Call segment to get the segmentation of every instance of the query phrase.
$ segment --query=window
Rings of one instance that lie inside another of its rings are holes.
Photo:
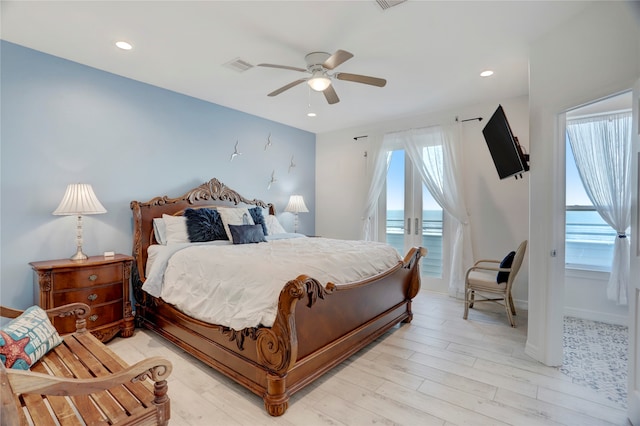
[[[581,180],[571,146],[567,135],[565,148],[566,156],[566,203],[565,226],[565,266],[569,268],[610,272],[614,256],[614,250],[617,233],[612,227],[608,225],[598,212],[588,196]],[[600,117],[617,117],[616,113],[627,111],[631,102],[630,93],[620,95],[574,110],[567,115],[567,123],[572,119],[583,120],[596,120]],[[602,146],[606,148],[608,141],[617,141],[620,136],[614,129],[619,129],[616,119],[609,118],[608,123],[606,119],[600,120],[610,127],[602,133]],[[603,192],[593,188],[597,200],[602,200]],[[606,182],[606,176],[598,177],[598,182]],[[599,133],[595,133],[591,135],[598,135],[595,141],[600,144]],[[587,179],[596,179],[590,175]],[[607,152],[615,151],[611,148]],[[594,184],[590,182],[592,189]]]
[[[386,242],[396,248],[401,254],[405,254],[411,246],[422,246],[428,248],[428,256],[422,259],[421,270],[424,276],[435,278],[442,278],[442,255],[443,211],[422,183],[419,175],[412,166],[411,162],[403,150],[395,150],[392,154],[387,176],[386,191],[387,208],[386,213]],[[406,224],[411,223],[411,232],[407,232]]]

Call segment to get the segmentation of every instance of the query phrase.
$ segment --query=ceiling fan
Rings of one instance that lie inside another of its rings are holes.
[[[311,76],[299,79],[288,84],[268,94],[271,97],[276,96],[285,91],[306,81],[313,90],[323,92],[328,103],[334,104],[340,101],[331,82],[331,78],[381,87],[386,86],[386,80],[379,78],[356,74],[338,72],[331,74],[328,73],[335,68],[353,57],[352,53],[342,50],[337,50],[333,55],[325,52],[313,52],[306,55],[305,60],[307,65],[306,69],[297,67],[263,63],[256,65],[258,66],[291,70],[311,74]]]

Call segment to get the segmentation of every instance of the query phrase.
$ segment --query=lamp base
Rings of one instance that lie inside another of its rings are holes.
[[[74,255],[70,257],[70,260],[79,261],[88,259],[88,256],[82,252],[82,247],[78,246],[77,251]]]

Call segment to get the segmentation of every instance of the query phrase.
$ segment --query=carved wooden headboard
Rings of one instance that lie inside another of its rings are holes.
[[[147,254],[147,250],[150,245],[156,243],[153,231],[153,218],[161,218],[163,214],[173,215],[188,208],[198,208],[210,206],[235,206],[242,204],[258,206],[269,209],[269,214],[275,214],[274,206],[257,199],[249,200],[228,187],[214,177],[209,181],[189,191],[180,197],[172,198],[165,196],[156,197],[146,202],[133,201],[129,204],[133,215],[133,255],[134,259],[133,272],[133,279],[134,295],[139,302],[143,297],[141,287],[145,280]]]

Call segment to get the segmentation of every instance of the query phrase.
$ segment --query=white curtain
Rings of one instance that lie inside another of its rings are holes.
[[[448,215],[452,226],[445,227],[446,231],[443,240],[451,242],[449,259],[451,259],[448,290],[450,295],[456,297],[464,297],[464,275],[466,270],[472,263],[472,255],[469,223],[462,186],[461,152],[459,130],[459,125],[445,127],[439,126],[397,132],[390,135],[385,135],[385,142],[395,146],[400,143],[410,159],[420,174],[422,181],[436,201]]]
[[[631,172],[631,112],[623,112],[587,118],[568,120],[567,125],[567,133],[578,171],[588,196],[603,220],[617,232],[614,245],[614,255],[607,290],[607,297],[621,305],[627,305],[627,289],[629,278],[630,244],[626,232],[630,226],[631,204],[630,176]]]
[[[372,167],[368,177],[370,179],[370,183],[363,216],[363,220],[362,239],[369,241],[378,241],[378,201],[386,180],[388,170],[391,158],[392,152],[388,147],[383,146],[383,137],[375,135],[367,137],[371,142],[371,150],[367,152],[371,159],[371,163]]]

